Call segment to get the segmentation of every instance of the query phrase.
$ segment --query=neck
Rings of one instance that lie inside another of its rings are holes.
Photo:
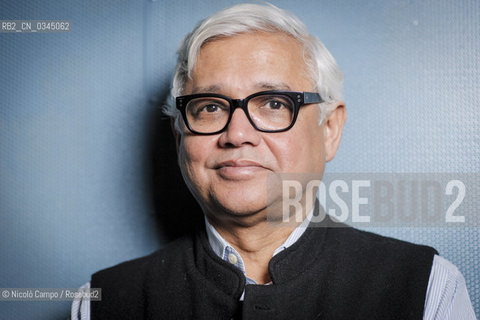
[[[240,216],[234,219],[219,219],[219,215],[207,215],[207,219],[217,231],[241,256],[244,263],[247,276],[260,284],[264,284],[271,281],[268,271],[268,265],[276,249],[282,245],[293,231],[303,220],[306,216],[305,212],[301,215],[301,219],[297,219],[294,223],[283,224],[279,224],[268,222],[266,218],[259,218],[260,214],[253,217]],[[310,212],[310,207],[306,212]]]

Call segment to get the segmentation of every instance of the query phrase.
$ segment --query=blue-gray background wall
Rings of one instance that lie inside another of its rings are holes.
[[[181,1],[73,0],[32,2],[7,0],[0,3],[0,19],[64,19],[72,21],[72,33],[0,34],[0,287],[77,287],[89,280],[91,273],[122,261],[150,253],[167,241],[169,228],[159,216],[163,193],[181,186],[181,181],[156,181],[151,177],[163,178],[176,157],[158,146],[171,139],[160,115],[157,108],[167,92],[175,61],[175,52],[182,37],[202,18],[237,1]],[[328,47],[345,73],[345,96],[348,118],[340,150],[326,170],[330,172],[447,172],[480,173],[480,2],[476,0],[313,1],[271,1],[276,5],[295,12]],[[476,313],[480,317],[480,233],[478,227],[458,228],[394,228],[377,231],[414,242],[432,245],[444,256],[458,266],[464,275]],[[0,319],[64,319],[69,316],[69,302],[0,302]],[[175,205],[182,212],[182,197]]]

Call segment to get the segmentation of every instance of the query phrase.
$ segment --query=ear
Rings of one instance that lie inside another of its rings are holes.
[[[335,108],[327,117],[324,121],[324,132],[325,152],[326,160],[327,162],[333,159],[339,146],[342,134],[344,124],[346,120],[346,111],[344,101],[340,101],[335,103]]]

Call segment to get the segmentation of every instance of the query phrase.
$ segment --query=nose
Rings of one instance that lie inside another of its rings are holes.
[[[239,147],[244,145],[248,145],[255,146],[259,144],[260,140],[260,135],[261,133],[254,128],[248,119],[245,113],[241,108],[237,108],[234,112],[232,116],[231,120],[228,126],[225,131],[221,133],[219,140],[220,147]]]

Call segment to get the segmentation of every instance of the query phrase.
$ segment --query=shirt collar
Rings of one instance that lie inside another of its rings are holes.
[[[249,282],[256,283],[247,277],[243,260],[240,255],[218,232],[209,222],[207,218],[204,217],[205,221],[206,231],[209,243],[215,254],[221,259],[234,265],[243,272],[247,279],[247,285]],[[287,239],[274,251],[273,256],[274,256],[292,245],[303,235],[310,221],[313,214],[313,208],[302,223],[294,229]]]

